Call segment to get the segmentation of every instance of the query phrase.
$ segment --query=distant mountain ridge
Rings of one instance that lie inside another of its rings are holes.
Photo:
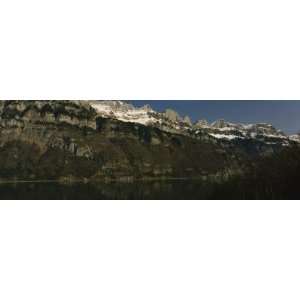
[[[196,136],[206,134],[216,139],[226,140],[243,139],[256,139],[262,142],[286,145],[295,142],[300,142],[300,136],[296,135],[288,136],[270,124],[264,123],[251,124],[231,123],[221,119],[210,124],[204,119],[199,120],[194,123],[193,124],[188,116],[181,117],[177,112],[171,109],[168,109],[164,112],[157,112],[152,109],[150,105],[137,108],[131,104],[121,101],[109,100],[111,101],[100,101],[90,101],[91,106],[103,117],[114,118],[121,121],[142,124],[144,125],[157,127],[163,130],[171,132]]]

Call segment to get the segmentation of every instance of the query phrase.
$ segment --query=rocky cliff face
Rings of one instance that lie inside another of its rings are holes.
[[[1,101],[0,112],[0,179],[30,179],[93,178],[105,179],[109,178],[122,179],[130,178],[193,177],[230,172],[237,160],[234,153],[230,153],[220,145],[209,141],[199,140],[184,135],[167,132],[152,126],[145,126],[141,124],[121,121],[116,119],[100,116],[89,103],[82,101]]]
[[[227,176],[233,172],[238,172],[246,162],[260,155],[267,155],[281,149],[287,139],[282,133],[266,124],[244,125],[227,123],[223,121],[210,125],[203,121],[192,124],[188,118],[183,119],[175,112],[157,113],[148,106],[138,109],[127,103],[122,102],[76,101],[0,101],[0,179],[24,179],[28,180],[73,178],[102,179],[115,179],[187,177]]]
[[[20,141],[37,145],[42,149],[47,149],[50,147],[66,148],[64,129],[72,127],[80,129],[84,131],[96,129],[96,112],[86,103],[82,101],[0,101],[0,130],[1,134],[0,147],[11,141]],[[70,137],[68,145],[71,148],[75,148]]]
[[[95,129],[95,123],[94,121],[97,114],[93,108],[85,101],[58,101],[40,100],[38,101],[0,101],[0,126],[3,128],[12,126],[19,127],[29,126],[29,124],[35,125],[40,124],[59,124],[64,123],[81,127],[89,127]]]

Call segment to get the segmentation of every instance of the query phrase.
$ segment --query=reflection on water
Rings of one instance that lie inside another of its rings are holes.
[[[149,182],[140,181],[129,183],[112,182],[108,183],[101,182],[64,184],[53,182],[19,183],[0,183],[0,199],[221,199],[238,197],[240,195],[224,194],[224,190],[218,189],[212,184],[195,180],[173,180],[171,181],[147,181]]]

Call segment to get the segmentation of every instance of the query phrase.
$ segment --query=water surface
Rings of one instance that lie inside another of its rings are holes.
[[[34,182],[0,183],[0,199],[88,199],[223,199],[227,196],[232,199],[232,196],[223,191],[220,192],[213,184],[196,180],[171,180],[169,181],[139,181],[127,183],[113,182],[108,183],[100,182],[87,183],[77,182],[69,184],[64,184],[56,182]]]

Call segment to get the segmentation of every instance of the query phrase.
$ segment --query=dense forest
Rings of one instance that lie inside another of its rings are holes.
[[[298,145],[293,147],[288,147],[279,152],[269,156],[260,158],[247,164],[241,174],[233,176],[227,180],[216,184],[216,195],[226,197],[230,199],[234,198],[249,199],[300,199],[300,148]]]

